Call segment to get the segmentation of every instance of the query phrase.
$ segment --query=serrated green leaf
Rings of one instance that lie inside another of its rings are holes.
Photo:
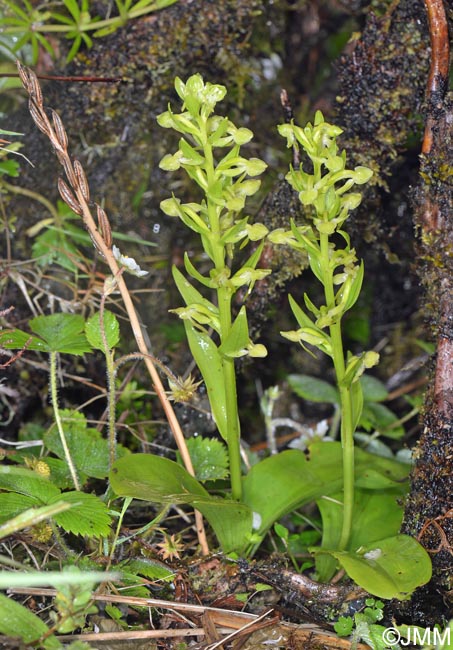
[[[348,616],[348,617],[341,616],[334,624],[334,628],[336,633],[341,637],[350,635],[354,624],[352,617]]]
[[[59,501],[63,501],[72,505],[71,509],[54,517],[55,522],[65,530],[74,534],[83,535],[94,537],[108,536],[110,532],[111,517],[108,513],[107,506],[95,495],[78,491],[66,492],[48,501],[49,505],[54,502]]]
[[[70,505],[61,501],[57,501],[56,503],[39,507],[27,507],[30,505],[35,506],[36,500],[30,497],[13,493],[1,494],[1,505],[5,507],[5,513],[1,514],[11,513],[15,510],[18,514],[7,519],[0,527],[0,539],[14,534],[23,529],[37,524],[46,519],[53,517],[66,510],[69,509]]]
[[[40,476],[35,472],[24,468],[5,465],[0,465],[0,489],[15,492],[38,499],[42,503],[48,503],[50,499],[60,495],[60,490],[47,479]]]
[[[228,475],[228,455],[226,447],[220,440],[213,438],[204,438],[200,436],[190,438],[186,441],[188,450],[193,464],[196,478],[200,481],[225,479]]]
[[[309,401],[334,404],[339,404],[340,400],[339,394],[336,388],[327,382],[311,376],[302,374],[290,374],[287,378],[289,384],[293,391],[299,396]]]
[[[48,633],[49,629],[45,623],[28,609],[10,598],[0,593],[0,632],[3,634],[13,638],[20,638],[24,643],[29,644],[35,642]],[[62,646],[60,642],[52,634],[39,644],[46,650],[60,650]]]
[[[25,510],[43,504],[40,500],[35,497],[28,495],[20,494],[16,492],[7,492],[3,493],[0,493],[0,525],[21,513]]]
[[[95,429],[87,427],[86,418],[82,413],[70,410],[62,409],[60,413],[62,420],[67,445],[77,471],[90,477],[103,478],[108,474],[109,466],[109,453],[108,441],[102,437],[100,432]],[[45,447],[62,459],[65,459],[65,454],[57,428],[54,424],[43,436]],[[118,457],[126,452],[122,446],[118,444],[117,451]]]
[[[97,312],[89,318],[85,324],[85,334],[88,341],[91,346],[104,352],[104,342],[101,330],[101,312]],[[116,347],[120,339],[119,326],[118,320],[114,314],[108,310],[104,310],[102,319],[103,323],[103,327],[108,348],[110,350]]]
[[[82,315],[62,313],[36,317],[29,321],[30,329],[44,340],[47,345],[47,351],[80,355],[90,351],[91,348],[86,339],[84,332],[84,320]]]
[[[5,330],[0,333],[0,346],[6,349],[10,349],[14,350],[19,349],[35,350],[37,351],[48,352],[48,345],[40,339],[30,334],[20,330],[16,329],[14,330]]]

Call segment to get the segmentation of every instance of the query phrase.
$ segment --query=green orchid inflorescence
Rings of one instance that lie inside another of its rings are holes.
[[[253,343],[249,336],[246,310],[243,306],[234,320],[232,314],[232,297],[242,287],[250,294],[256,281],[263,279],[271,271],[257,268],[268,229],[261,223],[248,224],[249,218],[242,213],[247,199],[258,191],[261,182],[256,178],[266,169],[266,163],[256,158],[248,159],[240,155],[241,146],[252,140],[253,134],[248,128],[237,128],[228,118],[214,114],[215,106],[226,96],[226,88],[218,84],[205,83],[200,75],[196,73],[185,83],[178,78],[175,82],[176,91],[182,101],[182,113],[174,113],[170,107],[158,117],[159,126],[171,128],[182,134],[177,152],[167,155],[161,160],[160,167],[169,172],[182,168],[200,188],[202,197],[199,203],[183,203],[174,196],[163,201],[160,206],[167,215],[180,218],[185,225],[199,234],[204,251],[212,263],[208,276],[200,274],[185,253],[184,262],[187,274],[200,285],[216,294],[215,303],[203,296],[184,276],[177,268],[173,268],[174,280],[185,303],[184,307],[173,310],[184,322],[191,351],[206,384],[213,416],[220,433],[228,445],[232,494],[235,499],[241,499],[240,427],[238,415],[234,359],[246,355],[262,357],[268,353],[263,345]],[[243,248],[249,241],[260,242],[240,269],[233,266],[236,248]],[[209,330],[217,334],[216,343]]]
[[[281,333],[284,337],[303,346],[312,345],[333,358],[341,404],[341,439],[343,451],[344,488],[344,504],[343,526],[339,547],[344,549],[348,542],[352,524],[354,493],[354,433],[362,411],[363,399],[359,378],[366,369],[376,365],[380,356],[371,350],[360,355],[344,354],[340,320],[356,302],[360,293],[364,272],[363,263],[358,261],[349,236],[342,228],[351,210],[357,208],[362,198],[361,194],[350,190],[356,185],[362,185],[372,177],[372,171],[366,167],[359,166],[352,170],[346,168],[346,151],[339,152],[336,139],[343,131],[338,127],[325,122],[322,113],[317,111],[313,125],[309,123],[303,128],[292,123],[279,125],[279,132],[287,141],[287,146],[303,150],[307,159],[297,168],[291,167],[286,179],[297,192],[306,214],[308,224],[296,225],[293,221],[289,232],[281,229],[270,234],[269,238],[273,243],[286,244],[308,254],[310,268],[324,288],[325,304],[318,307],[304,294],[305,311],[290,295],[290,304],[300,329]],[[337,242],[344,242],[343,248]],[[335,236],[335,243],[330,239]]]

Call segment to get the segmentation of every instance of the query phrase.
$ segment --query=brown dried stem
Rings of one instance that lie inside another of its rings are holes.
[[[425,0],[425,4],[428,16],[431,46],[431,62],[427,88],[428,116],[426,121],[424,138],[422,148],[422,153],[430,153],[433,141],[433,129],[436,111],[440,108],[447,89],[449,70],[449,44],[448,25],[443,0]]]
[[[143,358],[154,388],[159,399],[187,471],[193,476],[194,472],[193,466],[181,428],[171,405],[144,339],[139,318],[120,268],[112,252],[110,229],[106,213],[97,205],[99,228],[88,205],[89,197],[88,183],[80,161],[72,161],[67,149],[68,138],[61,119],[56,112],[52,111],[52,126],[44,108],[41,90],[35,73],[18,62],[18,71],[24,87],[30,96],[29,105],[31,115],[37,127],[47,135],[65,172],[70,188],[64,180],[59,179],[58,186],[62,198],[75,212],[81,216],[95,247],[106,261],[121,295],[138,348]],[[197,535],[203,554],[209,553],[202,517],[199,512],[195,511]]]

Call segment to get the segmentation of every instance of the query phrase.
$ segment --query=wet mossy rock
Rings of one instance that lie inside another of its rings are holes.
[[[170,7],[132,22],[110,36],[99,40],[92,49],[79,53],[72,67],[76,74],[116,75],[125,81],[119,85],[97,84],[86,85],[82,93],[72,87],[68,92],[69,107],[77,105],[77,110],[85,116],[84,129],[93,130],[102,124],[102,131],[109,131],[109,122],[117,123],[120,118],[132,137],[135,130],[140,132],[162,111],[166,109],[169,99],[174,93],[174,76],[185,78],[189,75],[198,72],[220,83],[227,83],[230,88],[245,81],[244,71],[250,50],[249,41],[254,23],[262,11],[263,6],[261,0],[180,0]],[[118,135],[113,130],[110,135]]]
[[[124,220],[134,212],[133,197],[141,188],[149,192],[143,216],[160,218],[159,201],[166,196],[159,194],[159,190],[168,192],[168,178],[164,183],[157,162],[175,146],[175,137],[159,128],[155,119],[174,97],[174,79],[176,75],[184,79],[198,71],[209,80],[224,84],[229,88],[225,111],[237,105],[250,78],[251,38],[253,30],[264,20],[263,3],[259,0],[179,0],[170,7],[132,21],[109,36],[95,39],[92,49],[82,49],[69,67],[64,64],[66,41],[58,42],[60,57],[49,74],[79,75],[122,78],[121,83],[69,83],[47,82],[42,83],[47,105],[58,111],[67,127],[72,153],[82,161],[97,200],[105,199],[105,207],[114,226],[124,226]],[[39,155],[39,171],[25,168],[20,182],[43,189],[52,200],[58,198],[55,179],[60,170],[42,134],[35,132],[25,106],[11,122],[27,132],[27,151],[36,164]],[[105,13],[105,7],[100,9],[101,16]]]

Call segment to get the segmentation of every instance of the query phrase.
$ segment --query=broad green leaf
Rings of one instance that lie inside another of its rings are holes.
[[[188,450],[193,464],[196,478],[200,481],[225,479],[228,475],[228,454],[225,445],[219,440],[215,438],[205,438],[200,436],[190,438],[186,441]]]
[[[90,351],[91,348],[86,339],[84,332],[84,320],[82,315],[62,313],[50,314],[52,315],[40,316],[32,319],[29,323],[30,329],[44,340],[47,345],[47,351],[79,355]]]
[[[252,530],[252,512],[246,505],[230,500],[211,496],[197,480],[193,477],[180,465],[167,459],[147,454],[136,454],[116,461],[110,473],[111,487],[116,494],[157,503],[189,503],[203,514],[212,527],[224,552],[236,551],[241,553],[248,544]]]
[[[297,450],[289,450],[268,458],[253,466],[243,481],[244,494],[242,499],[252,510],[261,516],[261,524],[257,534],[264,535],[273,523],[289,512],[308,502],[341,492],[343,485],[343,476],[341,442],[318,442],[309,446],[309,455]],[[356,448],[355,457],[356,482],[367,483],[367,473],[372,471],[374,476],[379,475],[386,489],[390,482],[393,487],[407,477],[409,470],[408,466],[388,458],[380,457]]]
[[[243,356],[247,351],[247,347],[250,342],[246,310],[245,306],[242,306],[235,320],[227,337],[218,349],[219,354],[229,357],[236,357]]]
[[[63,493],[49,500],[49,505],[58,501],[64,501],[72,506],[70,510],[60,513],[54,517],[55,522],[66,531],[75,534],[93,537],[109,536],[110,530],[111,518],[108,512],[107,506],[95,495],[78,491]]]
[[[40,339],[30,334],[20,330],[17,329],[13,330],[5,330],[0,332],[0,347],[7,349],[14,349],[12,350],[21,349],[34,350],[46,352],[48,351],[48,347],[46,343]]]
[[[416,540],[406,535],[396,535],[363,546],[356,552],[349,552],[329,551],[332,555],[336,557],[347,573],[356,583],[371,594],[384,599],[405,599],[418,587],[425,584],[430,580],[432,572],[431,560],[428,554]]]
[[[327,382],[308,375],[300,374],[290,374],[287,378],[289,384],[293,391],[299,396],[307,400],[314,402],[319,402],[335,404],[339,404],[340,400],[339,394],[336,388]]]
[[[350,539],[348,545],[348,550],[354,551],[361,546],[372,543],[377,540],[395,535],[399,532],[403,515],[403,511],[400,501],[405,489],[403,487],[389,490],[368,490],[356,488],[355,493],[354,514]],[[322,518],[322,527],[323,533],[321,545],[322,549],[337,549],[340,540],[343,516],[342,493],[330,495],[329,499],[320,499],[316,502]],[[328,582],[335,573],[337,562],[332,556],[321,553],[316,556],[316,568],[319,582]]]
[[[191,503],[195,497],[204,497],[209,495],[202,485],[180,465],[168,459],[148,454],[134,454],[115,461],[110,474],[110,480],[113,491],[120,496],[127,496],[156,503],[168,504],[177,503]]]
[[[24,643],[29,644],[35,642],[50,631],[47,625],[36,615],[32,613],[29,609],[10,598],[0,593],[0,632],[3,634],[13,638],[20,638]],[[63,646],[52,634],[39,645],[46,650],[60,650]]]
[[[97,312],[89,318],[85,324],[85,334],[90,345],[94,348],[105,352],[104,347],[104,342],[101,330],[101,312]],[[119,324],[115,315],[111,312],[107,310],[104,310],[102,319],[106,342],[109,350],[113,349],[117,346],[120,339]]]
[[[245,552],[252,536],[253,514],[250,508],[245,504],[235,501],[218,497],[209,496],[208,498],[197,498],[192,502],[193,507],[200,511],[212,527],[222,549],[224,553],[236,552],[240,554]]]
[[[186,334],[191,352],[204,380],[213,417],[219,431],[223,439],[227,441],[228,435],[228,425],[226,411],[226,401],[222,360],[217,347],[207,333],[199,331],[187,320],[184,321]]]
[[[50,481],[60,489],[72,489],[74,485],[66,460],[49,456],[44,459],[50,470]],[[85,483],[88,477],[79,471],[78,474],[78,478],[82,485]]]
[[[362,386],[364,401],[367,402],[380,402],[386,400],[388,396],[388,392],[384,384],[380,380],[373,376],[368,374],[363,374],[360,378],[360,382]]]

